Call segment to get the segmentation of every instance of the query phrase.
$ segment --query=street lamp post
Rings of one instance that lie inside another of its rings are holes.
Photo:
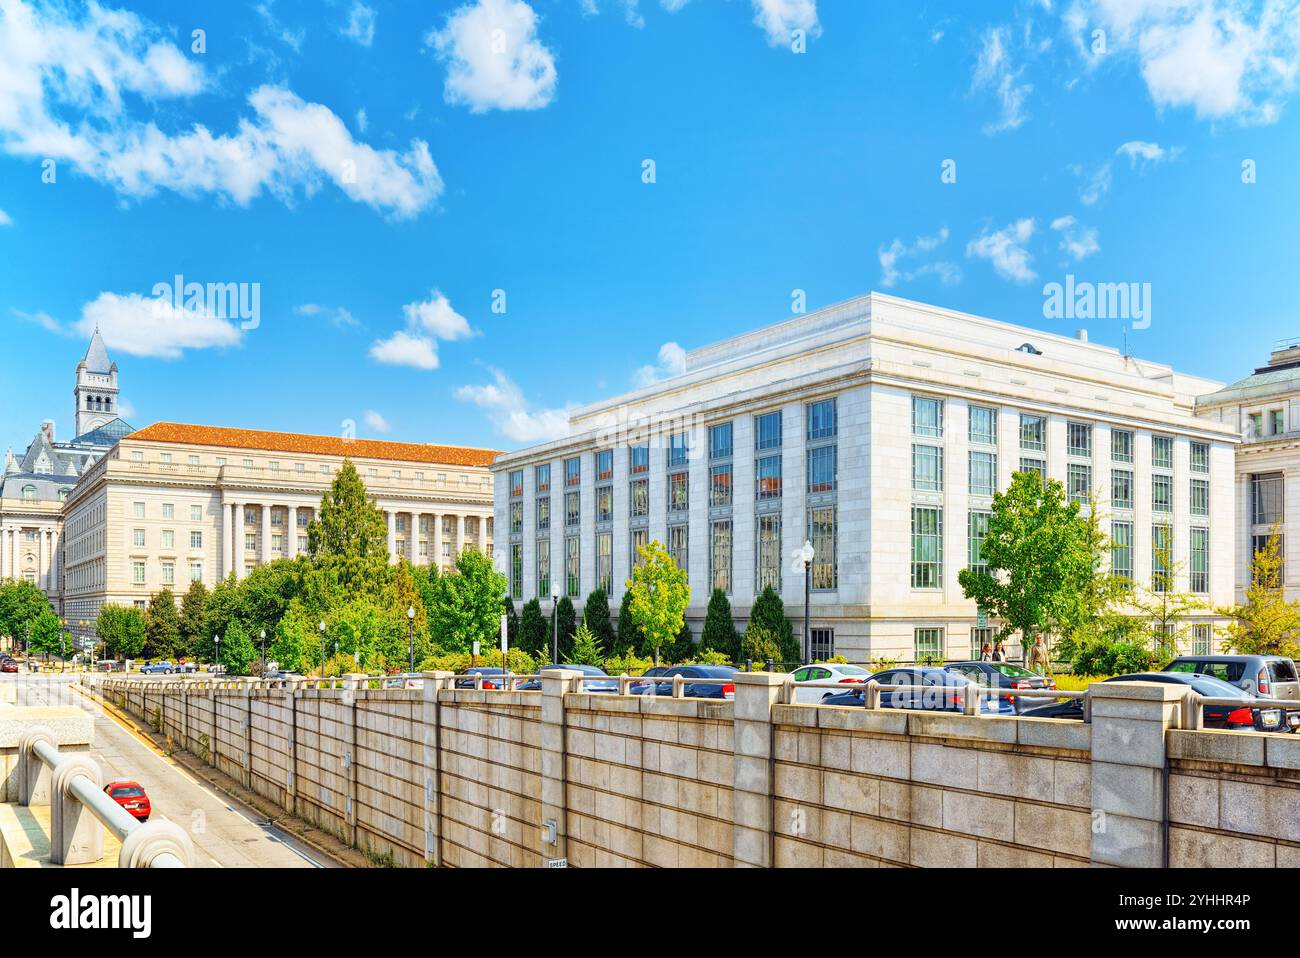
[[[267,668],[266,655],[266,633],[265,629],[260,630],[262,670],[265,672]]]
[[[808,665],[811,657],[810,640],[810,609],[811,571],[812,563],[815,557],[815,551],[810,541],[806,540],[802,546],[794,551],[792,568],[795,573],[802,571],[805,579],[804,614],[802,649],[802,665]]]
[[[326,648],[325,631],[326,627],[325,623],[322,619],[318,625],[321,638],[322,657],[321,666],[321,677],[323,678],[325,674]]]
[[[552,664],[558,665],[558,595],[553,594],[552,598],[553,604],[553,649]]]
[[[219,644],[221,640],[220,635],[214,635],[213,641],[214,643],[214,665],[219,673],[221,669],[219,651]]]
[[[408,673],[414,673],[414,655],[413,632],[415,613],[413,606],[409,606],[407,614],[408,618],[409,635],[408,642]]]

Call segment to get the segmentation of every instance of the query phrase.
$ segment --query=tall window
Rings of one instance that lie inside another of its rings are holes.
[[[687,465],[689,457],[688,436],[686,432],[672,433],[669,438],[668,463],[670,468]]]
[[[535,467],[535,490],[537,494],[550,493],[550,483],[551,469],[550,464],[543,464]]]
[[[612,520],[613,512],[612,485],[600,485],[595,488],[596,512],[596,522],[607,522]]]
[[[565,515],[566,525],[573,526],[580,524],[580,492],[565,492]]]
[[[831,438],[835,437],[837,433],[837,401],[833,398],[807,404],[807,439],[812,440]]]
[[[1172,477],[1165,474],[1152,474],[1152,511],[1158,513],[1172,513]]]
[[[834,491],[836,487],[837,457],[837,445],[831,444],[816,447],[808,450],[808,483],[807,492],[812,493]]]
[[[942,657],[944,655],[943,640],[944,629],[940,628],[915,628],[914,633],[914,659],[918,662]]]
[[[566,595],[572,598],[578,597],[580,593],[580,536],[570,536],[565,539],[566,547]]]
[[[1089,424],[1069,422],[1067,426],[1067,455],[1079,457],[1091,457],[1092,451],[1092,428]]]
[[[549,539],[541,539],[536,542],[537,568],[537,597],[544,597],[551,594],[550,564],[550,548],[551,544]]]
[[[1200,516],[1209,516],[1209,480],[1192,478],[1190,482],[1189,509],[1191,515]]]
[[[630,484],[629,514],[632,518],[636,518],[648,516],[649,502],[648,479],[634,479]]]
[[[1088,504],[1091,487],[1091,466],[1087,464],[1070,462],[1068,466],[1067,476],[1068,494],[1070,501],[1078,502]]]
[[[756,449],[761,450],[779,448],[782,444],[782,419],[779,411],[759,415],[755,417],[755,435]]]
[[[536,517],[537,531],[542,531],[549,530],[550,526],[550,514],[551,500],[549,496],[539,497],[536,501]]]
[[[1042,451],[1046,450],[1046,420],[1041,416],[1026,414],[1020,414],[1020,445],[1023,450]]]
[[[997,439],[997,410],[992,408],[972,405],[969,409],[969,442],[977,444],[996,445]]]
[[[644,444],[631,447],[630,454],[630,472],[633,476],[648,473],[649,469],[649,449],[648,445]]]
[[[985,511],[971,510],[968,515],[968,567],[975,572],[987,571],[988,567],[987,563],[982,556],[982,542],[988,532],[991,513]]]
[[[942,541],[942,510],[936,507],[913,505],[912,510],[912,543],[911,586],[916,589],[937,589],[941,583]]]
[[[1132,509],[1134,505],[1133,494],[1134,496],[1133,474],[1131,470],[1113,469],[1112,474],[1112,504],[1113,508]]]
[[[981,656],[984,645],[992,647],[994,640],[994,634],[995,630],[991,627],[972,627],[971,633],[970,658],[977,659]]]
[[[612,544],[613,538],[611,532],[598,532],[596,536],[596,588],[601,590],[608,595],[612,589]]]
[[[1279,474],[1260,474],[1251,476],[1252,502],[1252,523],[1256,525],[1273,525],[1283,519],[1283,477]]]
[[[709,451],[710,461],[715,460],[729,458],[733,455],[733,427],[731,422],[709,426]]]
[[[731,463],[710,466],[710,491],[709,502],[710,506],[728,506],[732,504],[733,468]]]
[[[512,543],[510,549],[511,553],[510,580],[511,598],[517,600],[522,599],[523,561],[523,554],[522,545],[518,543]]]
[[[815,590],[833,590],[837,588],[837,511],[835,506],[810,509],[809,538],[814,550],[811,587]]]
[[[756,569],[755,592],[760,594],[764,588],[770,586],[779,593],[781,586],[781,514],[764,514],[757,517]]]
[[[1173,465],[1173,441],[1171,437],[1163,436],[1152,436],[1152,468],[1160,468],[1171,469]]]
[[[1207,624],[1192,625],[1192,655],[1212,655],[1211,644],[1211,626]]]
[[[1192,593],[1209,593],[1209,532],[1207,528],[1193,526],[1190,531],[1189,589]]]
[[[613,475],[613,454],[612,450],[602,450],[595,453],[595,468],[597,481],[608,481],[612,479]]]
[[[509,493],[511,497],[521,497],[523,494],[523,470],[514,470],[509,473]]]
[[[685,470],[679,470],[670,473],[668,477],[668,508],[670,512],[686,512],[689,507],[689,473]]]
[[[679,524],[668,527],[668,551],[678,568],[684,570],[688,568],[689,525],[685,524]]]
[[[727,593],[731,593],[732,581],[732,520],[717,520],[710,524],[710,581],[713,589],[720,589]]]
[[[1157,592],[1167,592],[1171,584],[1169,581],[1172,550],[1172,543],[1171,526],[1157,523],[1152,526],[1152,555],[1151,559],[1152,577],[1152,591]]]
[[[943,451],[942,447],[918,443],[914,443],[912,447],[913,477],[912,487],[916,490],[927,491],[941,491],[943,487]]]
[[[973,495],[992,496],[996,490],[997,466],[997,456],[995,452],[971,451],[969,455],[969,492]]]
[[[1209,473],[1210,448],[1208,443],[1198,442],[1191,442],[1189,446],[1190,470],[1196,473]]]
[[[1021,457],[1019,461],[1019,467],[1018,471],[1024,473],[1032,473],[1038,476],[1040,480],[1046,477],[1046,468],[1045,461],[1039,458],[1027,457]]]
[[[645,563],[641,550],[649,543],[648,532],[645,528],[631,529],[630,542],[631,551],[630,564],[632,568],[639,568]]]
[[[1112,544],[1111,553],[1111,569],[1114,576],[1131,581],[1133,577],[1133,524],[1129,522],[1112,522],[1111,531]]]
[[[581,474],[581,461],[580,457],[574,457],[564,461],[565,479],[565,487],[575,487],[580,484]]]
[[[834,657],[835,653],[834,636],[834,629],[822,628],[810,629],[810,655],[814,662],[826,661]]]
[[[509,502],[509,508],[510,530],[512,534],[521,532],[522,528],[523,506],[523,502]]]
[[[761,501],[781,498],[782,492],[782,458],[778,455],[759,458],[756,463],[756,498]]]
[[[1111,434],[1112,460],[1116,462],[1129,463],[1134,462],[1134,436],[1131,431],[1121,430],[1113,430]]]
[[[943,433],[943,400],[939,399],[919,396],[912,396],[912,430],[914,435],[933,437],[941,437]]]

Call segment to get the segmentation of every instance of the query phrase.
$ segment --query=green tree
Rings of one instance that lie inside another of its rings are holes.
[[[1219,632],[1224,636],[1226,649],[1238,654],[1280,655],[1300,659],[1300,603],[1286,600],[1283,582],[1283,564],[1279,526],[1273,526],[1263,548],[1253,553],[1251,582],[1245,593],[1245,601],[1217,611],[1231,619]]]
[[[22,580],[0,582],[0,635],[5,635],[18,642],[27,642],[30,637],[30,629],[35,619],[44,611],[53,611],[51,604],[42,591],[33,583]]]
[[[259,653],[244,627],[237,621],[232,621],[220,643],[220,663],[227,674],[241,676],[248,674]]]
[[[100,639],[105,645],[105,655],[110,658],[133,659],[139,657],[145,646],[145,619],[142,610],[110,604],[101,605],[96,622],[96,631]]]
[[[617,623],[617,628],[615,644],[615,655],[626,656],[635,654],[644,645],[644,638],[636,621],[631,613],[631,606],[632,596],[630,591],[625,591],[621,603]]]
[[[613,653],[615,645],[614,629],[607,595],[603,589],[596,589],[588,595],[583,612],[583,623],[596,635],[598,643],[603,655],[609,655]]]
[[[783,655],[777,634],[767,627],[751,620],[740,640],[739,661],[752,661],[756,669],[765,669],[767,660],[771,658],[776,668]]]
[[[295,601],[276,624],[274,631],[268,634],[268,658],[278,663],[280,668],[290,671],[302,673],[319,664],[321,657],[320,643],[315,617],[308,614],[301,604]]]
[[[656,664],[662,647],[672,642],[681,630],[684,622],[684,613],[690,601],[690,588],[685,570],[678,569],[672,557],[661,543],[655,540],[640,548],[641,564],[633,569],[632,578],[628,580],[626,587],[632,594],[629,611],[644,637],[648,647],[653,649]]]
[[[389,579],[389,559],[387,540],[387,525],[383,514],[369,495],[359,473],[349,459],[345,459],[322,500],[317,515],[308,525],[308,555],[323,573],[349,594],[376,592]]]
[[[728,657],[730,661],[738,661],[740,636],[735,624],[730,603],[725,592],[720,589],[714,589],[709,601],[701,636],[701,647],[705,650],[720,652]]]
[[[576,631],[576,612],[572,601],[566,596],[562,596],[557,603],[556,612],[558,623],[558,647],[560,663],[567,662],[572,648],[573,638]]]
[[[203,633],[203,620],[204,610],[209,593],[203,582],[194,580],[182,598],[180,614],[180,645],[179,654],[189,657],[196,656]]]
[[[430,627],[434,642],[442,651],[469,651],[476,639],[485,647],[496,646],[503,598],[507,585],[506,576],[493,568],[492,560],[476,550],[464,550],[457,558],[455,570],[437,578],[434,584],[434,603],[430,610]]]
[[[780,650],[775,662],[790,664],[801,663],[803,658],[802,641],[802,633],[796,638],[792,622],[786,617],[782,600],[773,587],[767,586],[755,601],[751,611],[749,626],[755,625],[770,632],[775,638]]]
[[[674,664],[684,664],[696,661],[701,648],[695,644],[693,633],[688,623],[684,622],[671,644],[663,648],[662,653],[665,660]],[[647,650],[647,654],[651,654],[653,650]]]
[[[541,610],[540,601],[535,597],[524,603],[520,623],[520,645],[523,650],[535,656],[545,648],[548,641],[549,625]]]
[[[507,640],[510,648],[516,647],[519,641],[520,620],[515,608],[515,603],[509,596],[505,596],[502,601],[502,610],[507,619]]]
[[[602,664],[604,658],[597,636],[584,622],[578,625],[573,637],[572,648],[565,660],[569,663],[598,666]]]
[[[1062,483],[1053,479],[1044,481],[1034,472],[1016,472],[1008,489],[994,495],[987,531],[979,550],[986,567],[962,569],[957,576],[966,597],[975,600],[979,608],[1004,621],[997,638],[1001,641],[1017,630],[1023,634],[1023,647],[1027,648],[1034,632],[1077,627],[1100,589],[1095,579],[1103,574],[1104,541],[1099,541],[1093,524],[1080,515],[1080,503],[1067,501]]]
[[[70,651],[70,643],[59,618],[48,605],[46,609],[40,611],[30,623],[27,649],[30,653],[63,657]]]
[[[176,606],[174,592],[166,589],[152,595],[145,612],[145,655],[149,658],[169,658],[174,656],[179,643],[181,619]]]

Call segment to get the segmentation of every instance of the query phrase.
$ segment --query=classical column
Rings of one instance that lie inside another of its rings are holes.
[[[453,559],[458,559],[462,552],[464,541],[464,517],[458,513],[453,519]]]
[[[477,535],[476,540],[478,549],[482,554],[486,555],[486,541],[487,516],[479,516],[478,520]]]
[[[62,591],[61,572],[60,535],[57,527],[50,530],[50,577],[51,591],[58,595]]]
[[[242,579],[244,575],[245,556],[246,550],[244,546],[245,525],[244,506],[243,502],[236,502],[234,506],[234,522],[235,528],[232,542],[234,546],[233,563],[233,569],[237,579]]]
[[[387,544],[389,559],[389,563],[396,563],[398,558],[396,554],[396,513],[390,510],[385,512],[387,524]]]
[[[441,516],[434,512],[430,517],[431,534],[430,549],[430,561],[436,568],[441,569],[442,548],[441,543]]]
[[[235,551],[233,541],[233,504],[222,502],[222,568],[217,572],[216,581],[221,581],[234,567],[234,561]]]
[[[10,577],[10,573],[8,567],[8,553],[9,529],[0,526],[0,581]]]
[[[45,590],[47,587],[45,566],[46,552],[46,530],[42,529],[37,529],[37,543],[36,550],[37,554],[36,575],[38,588]]]
[[[265,502],[260,505],[261,513],[261,538],[260,563],[265,564],[270,562],[272,557],[271,548],[271,506]]]
[[[296,557],[297,553],[297,507],[292,505],[288,507],[286,523],[286,555],[290,558]]]

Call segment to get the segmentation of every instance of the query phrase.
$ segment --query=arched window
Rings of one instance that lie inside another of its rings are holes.
[[[22,487],[22,501],[36,501],[36,485],[29,484]]]

